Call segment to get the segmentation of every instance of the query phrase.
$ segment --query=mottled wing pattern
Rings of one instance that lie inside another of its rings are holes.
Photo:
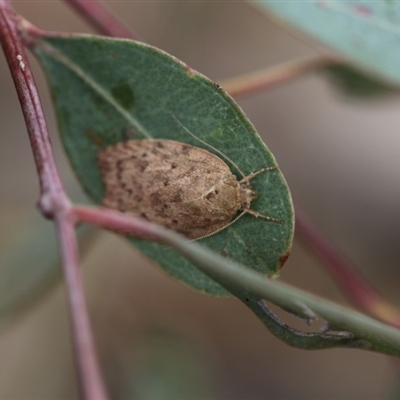
[[[99,153],[98,160],[105,187],[104,206],[137,215],[181,233],[192,239],[208,235],[222,228],[229,223],[238,210],[238,198],[239,184],[226,163],[218,157],[203,149],[179,142],[168,140],[133,140],[108,147]]]

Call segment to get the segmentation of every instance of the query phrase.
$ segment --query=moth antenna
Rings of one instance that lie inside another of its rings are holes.
[[[276,223],[283,224],[284,222],[283,220],[270,216],[259,213],[257,211],[250,209],[244,211],[252,215],[257,218],[262,218]]]
[[[266,167],[259,170],[255,172],[253,172],[247,176],[246,176],[238,183],[248,182],[261,173],[271,171],[280,169],[276,166],[269,166],[271,167]]]
[[[171,113],[172,117],[176,120],[181,127],[194,138],[217,153],[234,166],[244,179],[245,175],[236,163],[235,163],[227,156],[222,152],[213,146],[199,138],[186,127],[181,123],[175,115]]]

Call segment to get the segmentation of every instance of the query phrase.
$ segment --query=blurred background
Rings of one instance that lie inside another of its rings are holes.
[[[172,280],[138,254],[122,239],[110,233],[97,233],[96,243],[85,241],[82,261],[89,305],[104,374],[114,399],[377,399],[390,398],[397,387],[397,375],[393,360],[382,355],[354,350],[331,350],[308,352],[290,348],[271,335],[243,305],[232,299],[217,299],[197,293]],[[319,227],[341,247],[375,286],[392,302],[399,305],[398,284],[400,273],[398,266],[399,210],[400,186],[398,182],[400,137],[398,133],[400,97],[356,101],[341,94],[322,76],[317,74],[239,102],[275,156],[290,186],[295,203],[303,207]],[[38,194],[38,181],[21,112],[4,58],[0,55],[0,334],[0,399],[71,399],[77,397],[73,358],[64,291],[57,264],[42,265],[43,252],[56,259],[56,250],[51,223],[43,220],[34,209]],[[149,43],[167,51],[217,82],[264,67],[315,54],[312,49],[271,23],[260,12],[243,2],[169,2],[107,1],[108,6]],[[291,257],[282,271],[281,279],[344,304],[345,300],[322,267],[296,240]],[[93,32],[63,1],[14,2],[17,11],[39,28],[69,32]],[[66,185],[75,200],[81,198],[78,186],[61,147],[45,80],[33,58],[32,63],[44,106],[59,167]],[[25,287],[36,287],[35,282],[41,282],[29,297],[22,296]]]

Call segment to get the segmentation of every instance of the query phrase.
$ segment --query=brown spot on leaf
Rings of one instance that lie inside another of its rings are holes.
[[[197,74],[197,72],[192,68],[187,65],[185,65],[185,67],[186,71],[189,76],[193,76]]]
[[[101,147],[103,144],[103,140],[101,136],[96,135],[94,131],[90,129],[87,131],[87,135],[92,142],[98,147]]]
[[[279,259],[279,268],[282,268],[284,264],[285,264],[287,260],[290,255],[290,251],[287,251],[286,253],[282,255]]]

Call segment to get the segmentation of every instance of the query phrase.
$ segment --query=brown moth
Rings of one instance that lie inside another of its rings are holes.
[[[166,139],[153,139],[131,140],[108,147],[98,153],[98,162],[105,188],[103,202],[104,206],[144,218],[178,232],[191,239],[199,239],[210,236],[224,229],[246,213],[272,221],[282,223],[278,219],[261,214],[251,209],[251,202],[257,195],[250,185],[250,180],[262,172],[276,170],[276,167],[266,167],[245,177],[237,166],[218,150],[199,139],[182,125],[187,132],[203,143],[219,153],[236,167],[243,177],[239,182],[226,163],[219,157],[204,149],[180,142]],[[239,211],[243,212],[236,216]]]

